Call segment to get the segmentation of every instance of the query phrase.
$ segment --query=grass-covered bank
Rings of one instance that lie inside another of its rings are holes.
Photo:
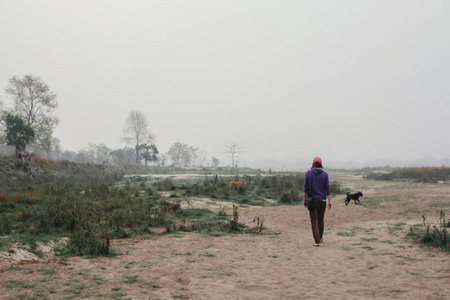
[[[387,171],[374,171],[369,173],[365,176],[367,179],[382,180],[395,180],[399,181],[403,180],[407,180],[419,182],[424,182],[435,183],[441,181],[450,181],[450,167],[428,167],[414,168],[408,167],[410,168],[397,168],[391,169]]]
[[[0,157],[1,174],[0,215],[0,251],[7,251],[15,244],[26,244],[28,249],[40,255],[38,244],[69,237],[69,242],[58,250],[61,254],[90,255],[113,255],[110,245],[111,238],[125,238],[136,234],[151,233],[157,228],[163,228],[165,233],[180,231],[200,231],[215,235],[241,231],[243,227],[238,220],[238,212],[229,216],[223,210],[217,211],[194,207],[182,208],[180,203],[195,198],[207,198],[213,201],[223,201],[238,205],[270,205],[299,203],[303,188],[303,174],[263,174],[258,170],[233,170],[233,175],[226,169],[192,169],[188,172],[198,175],[177,180],[171,174],[180,173],[172,168],[82,164],[66,161],[49,161],[33,156],[30,170],[24,171],[21,167],[21,162],[14,158]],[[238,188],[230,187],[225,180],[246,181]],[[332,193],[340,192],[340,183],[332,182]],[[137,173],[142,175],[124,176],[131,173]],[[247,171],[252,175],[243,175]],[[149,173],[153,176],[143,176]]]
[[[443,282],[449,278],[448,254],[438,249],[430,249],[406,237],[411,227],[417,235],[414,239],[419,242],[422,228],[422,214],[427,218],[425,224],[430,226],[429,235],[443,233],[439,226],[449,221],[437,223],[441,209],[448,215],[449,185],[411,182],[366,180],[360,175],[344,173],[330,173],[331,179],[341,182],[344,188],[353,191],[362,189],[365,194],[360,205],[344,205],[344,192],[333,194],[333,209],[326,214],[325,243],[318,249],[314,249],[309,221],[308,210],[299,205],[282,205],[280,190],[289,194],[288,186],[300,184],[303,174],[256,173],[252,174],[210,174],[188,170],[182,174],[168,173],[127,175],[107,189],[125,194],[120,197],[106,195],[104,200],[97,191],[98,198],[93,197],[88,190],[76,198],[77,206],[83,205],[93,213],[103,212],[107,205],[113,214],[113,227],[99,213],[100,223],[104,223],[110,238],[110,257],[91,257],[96,255],[44,257],[32,263],[3,264],[0,292],[4,298],[38,299],[111,298],[133,299],[208,298],[223,295],[238,298],[252,290],[255,297],[294,297],[307,291],[307,282],[302,286],[292,285],[292,277],[307,277],[317,271],[317,265],[304,258],[312,255],[319,259],[325,255],[330,258],[324,261],[326,274],[333,286],[326,296],[331,298],[341,291],[344,298],[350,292],[356,298],[366,297],[389,298],[396,297],[445,299],[450,290]],[[167,222],[161,225],[133,226],[134,219],[120,219],[122,209],[137,213],[141,201],[144,206],[153,204],[151,214],[164,207],[160,212]],[[369,274],[362,283],[370,288],[362,290],[351,280],[362,273]],[[248,184],[239,188],[231,188],[224,182],[248,180]],[[30,246],[33,238],[39,243],[45,237],[66,240],[49,234],[38,238],[28,235]],[[7,256],[8,252],[1,252],[0,259]],[[222,190],[230,196],[225,199]],[[227,234],[231,232],[253,234]],[[41,251],[37,244],[34,251]],[[14,246],[6,249],[14,252]],[[308,297],[318,296],[311,292]],[[64,232],[62,236],[73,237]],[[67,205],[70,210],[76,207]],[[386,287],[381,290],[375,286]]]
[[[113,184],[123,177],[125,170],[114,166],[87,164],[82,164],[69,161],[56,161],[46,160],[36,156],[32,158],[30,163],[31,167],[24,171],[22,161],[13,157],[8,157],[0,156],[0,190],[3,195],[12,195],[27,192],[33,192],[54,191],[61,190],[66,193],[78,193],[85,190],[88,190],[90,186],[100,182],[107,185]]]

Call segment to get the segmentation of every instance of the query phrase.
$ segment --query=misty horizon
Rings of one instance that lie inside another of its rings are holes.
[[[348,1],[341,3],[330,1],[285,1],[279,4],[271,1],[227,2],[187,1],[162,2],[156,1],[80,1],[67,3],[54,0],[36,1],[7,1],[0,2],[0,34],[2,38],[0,74],[0,99],[5,105],[9,100],[4,91],[11,77],[29,74],[40,77],[57,96],[58,107],[56,114],[61,121],[53,134],[60,139],[63,150],[78,151],[92,144],[103,144],[112,149],[126,147],[120,141],[127,116],[131,110],[141,111],[146,117],[160,154],[167,152],[174,143],[180,142],[206,152],[208,158],[219,157],[221,165],[229,165],[225,147],[227,142],[235,142],[245,151],[237,164],[243,166],[265,161],[280,165],[305,164],[317,155],[337,166],[347,164],[358,166],[387,162],[407,165],[424,162],[434,165],[449,164],[450,146],[447,131],[450,126],[449,110],[450,80],[450,15],[446,1]]]

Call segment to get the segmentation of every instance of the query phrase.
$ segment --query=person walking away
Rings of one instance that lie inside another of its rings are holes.
[[[323,242],[324,222],[324,218],[326,207],[330,210],[332,206],[328,172],[323,171],[322,160],[320,157],[315,157],[313,161],[312,168],[306,172],[304,182],[304,199],[303,203],[305,208],[307,207],[309,211],[313,236],[315,241],[313,245],[317,247]],[[307,196],[310,203],[312,204],[308,206],[307,200]]]

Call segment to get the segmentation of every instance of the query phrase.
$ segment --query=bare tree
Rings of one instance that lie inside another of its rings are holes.
[[[170,158],[169,158],[168,154],[161,154],[160,156],[159,154],[158,160],[159,161],[157,161],[160,166],[165,167],[168,162]]]
[[[4,115],[3,103],[0,98],[0,155],[4,154],[3,153],[4,146],[6,145],[6,138],[5,131],[6,127],[4,126],[4,122],[1,122],[1,120]]]
[[[178,142],[174,143],[167,153],[168,156],[171,160],[173,165],[177,167],[185,167],[190,166],[192,162],[195,157],[195,151],[196,149],[191,146]]]
[[[213,167],[217,167],[219,165],[220,161],[219,159],[213,156],[211,159],[211,162]]]
[[[60,160],[62,149],[60,142],[61,141],[57,138],[55,136],[52,140],[52,144],[53,146],[52,151],[56,160]]]
[[[199,150],[197,153],[197,165],[201,167],[205,166],[206,162],[207,162],[207,155],[206,151],[202,150]]]
[[[196,162],[199,158],[199,149],[179,142],[175,142],[166,154],[168,158],[172,161],[172,165],[178,167],[185,167],[194,166]]]
[[[132,110],[129,114],[125,122],[123,130],[124,135],[121,139],[122,142],[126,144],[134,147],[135,151],[136,160],[136,164],[139,164],[141,160],[139,154],[141,147],[141,145],[153,142],[154,136],[150,132],[148,128],[148,124],[144,114],[141,112]]]
[[[237,159],[241,157],[240,155],[244,152],[241,146],[234,142],[228,142],[225,146],[226,149],[225,154],[226,152],[231,159],[233,169],[234,168],[236,167]]]
[[[184,165],[187,166],[194,166],[198,158],[198,148],[195,148],[191,146],[189,146],[188,149],[188,151],[184,157]]]
[[[37,150],[37,154],[42,156],[45,155],[47,159],[47,160],[52,159],[54,159],[59,160],[59,156],[61,153],[61,148],[60,141],[57,137],[47,136],[45,138],[41,140],[41,150]]]

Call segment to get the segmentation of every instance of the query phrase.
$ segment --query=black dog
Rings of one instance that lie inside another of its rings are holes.
[[[359,197],[361,197],[363,196],[362,192],[359,192],[358,190],[358,192],[354,194],[350,194],[348,191],[346,194],[345,205],[347,206],[350,201],[353,200],[355,201],[355,204],[360,203]]]

